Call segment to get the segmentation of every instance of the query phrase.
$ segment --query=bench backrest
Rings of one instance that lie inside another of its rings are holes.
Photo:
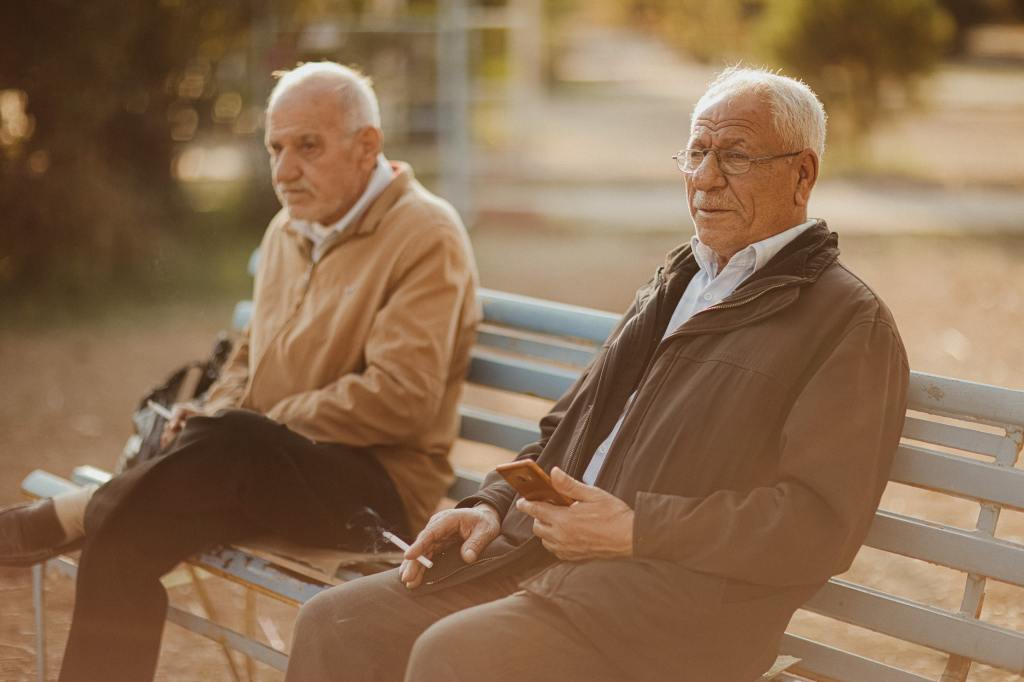
[[[963,586],[953,609],[899,595],[900,585],[889,587],[884,579],[855,581],[847,574],[832,580],[807,604],[804,611],[913,643],[944,657],[941,682],[965,681],[972,662],[1024,674],[1024,633],[982,612],[988,582],[997,581],[1000,590],[1013,589],[1012,601],[1024,601],[1024,472],[1019,466],[1024,435],[1024,392],[912,371],[907,419],[890,478],[892,483],[925,491],[923,510],[887,509],[884,497],[864,545],[888,556],[906,557],[959,572]],[[470,383],[504,392],[553,400],[563,395],[620,319],[611,313],[490,290],[480,290],[484,315],[468,378]],[[782,651],[804,659],[795,671],[813,678],[841,681],[907,682],[933,679],[876,660],[870,640],[858,653],[789,632],[785,638]],[[466,403],[460,406],[462,439],[507,450],[508,457],[540,435],[536,420]],[[942,511],[951,497],[972,506],[971,521],[955,525],[944,518],[929,518],[928,506]],[[457,499],[473,492],[482,477],[477,472],[462,469],[449,495]],[[251,313],[251,304],[242,301],[235,310],[234,324],[241,329]],[[1009,533],[1003,533],[999,517],[1012,516]],[[254,253],[248,268],[252,274],[259,255]]]
[[[892,510],[879,510],[865,544],[869,547],[962,572],[964,586],[956,610],[942,608],[843,577],[834,579],[805,606],[807,611],[920,645],[949,657],[942,681],[964,680],[971,661],[1019,673],[1024,672],[1024,633],[981,617],[986,581],[993,580],[1018,589],[1024,587],[1024,543],[995,537],[1000,514],[1024,512],[1024,470],[1017,468],[1024,430],[1024,392],[912,372],[907,421],[891,474],[891,482],[928,491],[928,501],[942,507],[944,497],[953,497],[974,505],[971,527],[961,527]],[[481,292],[485,314],[468,379],[473,384],[554,400],[565,392],[617,323],[617,315],[488,290]],[[804,659],[797,671],[811,676],[840,680],[904,681],[932,679],[804,637],[788,634],[782,651]],[[538,436],[537,423],[497,411],[462,405],[461,437],[496,446],[514,452]]]

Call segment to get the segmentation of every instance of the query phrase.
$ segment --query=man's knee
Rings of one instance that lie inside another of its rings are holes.
[[[344,649],[347,666],[367,656],[372,661],[373,652],[382,646],[387,646],[382,629],[394,624],[381,621],[376,615],[389,612],[387,604],[388,594],[373,583],[380,577],[373,576],[344,584],[319,593],[300,607],[293,634],[292,658],[290,666],[314,664],[320,666],[337,654],[339,649]]]
[[[486,660],[501,643],[488,641],[489,629],[486,622],[480,623],[463,613],[456,613],[433,624],[418,637],[412,648],[405,679],[424,682],[484,679],[478,676],[487,669]]]

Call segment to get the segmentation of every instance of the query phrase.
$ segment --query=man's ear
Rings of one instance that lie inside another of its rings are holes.
[[[377,157],[382,149],[383,137],[382,132],[379,128],[372,126],[366,126],[357,132],[355,138],[355,145],[357,152],[360,166],[365,170],[371,169],[376,163]]]
[[[794,201],[797,206],[806,207],[808,204],[810,195],[818,177],[819,161],[817,154],[812,149],[806,149],[796,158],[799,163],[797,181],[794,193]]]

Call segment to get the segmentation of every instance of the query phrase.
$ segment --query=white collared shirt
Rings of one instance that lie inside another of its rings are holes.
[[[326,226],[316,222],[292,219],[291,224],[298,232],[311,241],[313,247],[311,256],[314,263],[319,261],[328,245],[350,225],[354,223],[371,203],[384,191],[394,177],[394,171],[382,152],[378,157],[376,167],[363,193],[349,211],[340,219],[334,223]]]
[[[748,246],[733,256],[719,273],[717,255],[695,236],[691,238],[691,249],[700,269],[691,279],[677,305],[663,336],[665,338],[696,314],[722,301],[731,294],[747,279],[760,269],[787,245],[818,221],[812,219]],[[605,440],[598,446],[582,478],[584,484],[593,485],[603,466],[608,453],[635,398],[635,392],[627,402],[622,415]]]

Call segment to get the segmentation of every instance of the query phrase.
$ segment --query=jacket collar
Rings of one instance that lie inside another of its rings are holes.
[[[763,286],[763,280],[769,279],[773,285],[776,277],[780,277],[809,282],[817,279],[827,266],[838,257],[838,236],[829,230],[825,221],[819,220],[787,245],[739,287],[726,301],[735,297],[741,292],[750,293],[751,289]],[[676,248],[667,255],[664,267],[666,285],[669,290],[679,288],[679,295],[699,268],[689,243]]]
[[[838,257],[838,236],[830,231],[824,220],[819,220],[780,251],[762,268],[755,273],[722,302],[696,315],[683,326],[687,331],[710,331],[739,326],[770,315],[792,303],[798,295],[798,287],[814,282]],[[670,252],[655,278],[654,292],[645,303],[643,314],[650,315],[657,329],[663,332],[676,305],[699,266],[688,244],[683,244]],[[755,301],[758,305],[750,306],[745,303]]]
[[[349,226],[342,233],[331,236],[322,249],[321,257],[335,247],[357,236],[365,236],[375,233],[387,214],[405,192],[414,178],[413,170],[407,163],[391,160],[391,166],[396,174],[388,185],[365,210],[359,220]],[[285,227],[286,231],[300,239],[300,246],[307,255],[312,251],[308,241],[289,219]]]

